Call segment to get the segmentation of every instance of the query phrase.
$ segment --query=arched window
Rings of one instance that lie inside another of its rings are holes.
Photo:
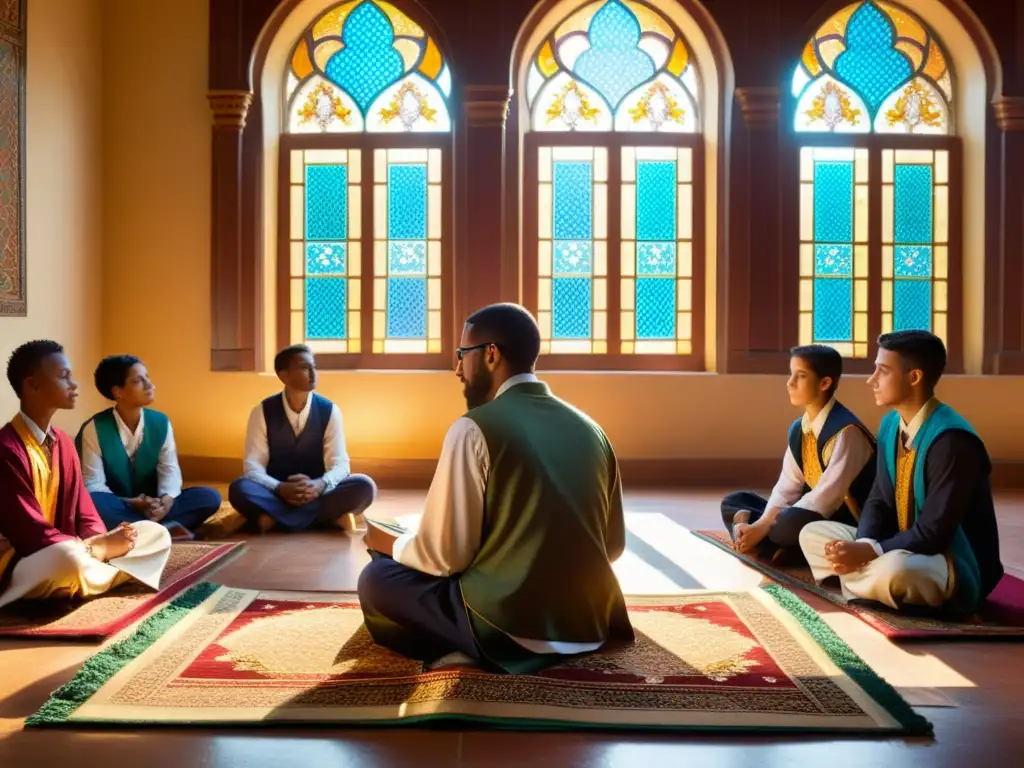
[[[874,341],[879,333],[905,329],[928,329],[950,342],[960,338],[952,308],[960,306],[960,224],[959,209],[960,145],[954,137],[954,76],[941,42],[919,17],[899,5],[871,0],[851,4],[830,17],[808,42],[793,77],[794,123],[800,147],[800,343],[829,343],[848,357],[864,358],[874,354]]]
[[[548,27],[525,67],[525,93],[530,125],[524,144],[524,293],[541,326],[544,352],[571,366],[609,368],[701,368],[703,364],[703,212],[703,163],[700,78],[688,44],[679,29],[651,3],[634,0],[602,0],[584,3]]]
[[[352,0],[331,7],[315,19],[296,42],[285,77],[284,134],[281,139],[280,183],[279,342],[309,344],[327,367],[415,365],[425,367],[450,365],[445,347],[451,335],[449,204],[450,190],[451,121],[448,106],[452,74],[435,40],[418,24],[392,4],[378,0]]]

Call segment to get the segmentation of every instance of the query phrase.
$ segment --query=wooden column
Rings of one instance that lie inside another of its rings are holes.
[[[730,246],[727,328],[719,330],[728,334],[729,351],[725,371],[774,372],[785,369],[784,359],[796,333],[796,312],[786,312],[796,294],[795,256],[789,259],[783,248],[781,195],[783,187],[779,137],[780,91],[778,87],[738,87],[735,92],[742,123],[734,133],[735,170],[731,180],[737,193],[732,197],[734,222]]]
[[[459,234],[458,260],[462,266],[460,273],[463,279],[457,287],[456,328],[460,330],[464,316],[486,305],[502,300],[502,256],[505,221],[503,192],[505,128],[511,94],[508,84],[500,85],[468,85],[463,88],[463,117],[460,168],[457,174],[458,186],[457,230]]]
[[[247,90],[218,90],[209,92],[208,97],[213,113],[212,150],[211,288],[212,315],[211,320],[211,368],[218,371],[248,371],[256,368],[255,325],[252,318],[255,299],[255,271],[252,264],[243,263],[242,234],[242,136],[253,95]]]
[[[1001,96],[993,101],[998,133],[999,171],[1000,176],[996,198],[987,209],[999,220],[997,249],[999,268],[995,276],[997,301],[999,310],[995,319],[997,332],[993,334],[996,343],[990,366],[994,374],[1024,375],[1024,273],[1024,96]]]

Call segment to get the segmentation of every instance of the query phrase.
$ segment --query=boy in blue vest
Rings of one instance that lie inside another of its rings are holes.
[[[946,351],[941,339],[926,331],[910,330],[881,335],[874,374],[868,379],[878,405],[893,408],[882,420],[878,441],[878,467],[875,482],[856,528],[831,521],[811,524],[801,532],[800,544],[818,582],[837,574],[846,597],[876,601],[895,609],[911,605],[946,609],[953,613],[973,613],[1002,578],[997,526],[989,477],[992,466],[983,443],[968,422],[934,397],[935,388],[946,366]]]
[[[349,533],[362,527],[362,514],[376,498],[377,487],[369,476],[350,473],[350,461],[346,450],[341,413],[335,404],[314,392],[317,382],[317,371],[313,352],[303,344],[282,349],[275,357],[275,370],[285,390],[266,399],[252,411],[247,428],[243,477],[233,482],[228,492],[231,505],[264,533],[276,527],[286,531],[299,531],[312,527],[340,527]]]
[[[86,487],[106,526],[111,529],[122,523],[152,520],[167,527],[173,538],[191,539],[199,526],[218,511],[221,505],[221,497],[215,490],[202,487],[183,489],[173,431],[166,415],[148,407],[154,401],[155,389],[143,362],[130,354],[105,357],[96,368],[94,379],[98,391],[116,405],[95,415],[84,424],[76,439]]]
[[[752,492],[737,492],[725,497],[721,506],[723,521],[732,536],[736,551],[771,556],[776,563],[800,559],[799,532],[809,523],[826,519],[855,526],[872,485],[875,471],[875,443],[870,431],[834,397],[842,374],[842,356],[834,348],[818,345],[792,348],[787,388],[791,404],[804,408],[804,414],[791,425],[780,477],[768,500]]]

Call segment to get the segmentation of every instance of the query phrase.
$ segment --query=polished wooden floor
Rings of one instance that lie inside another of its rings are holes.
[[[915,701],[930,699],[952,706],[919,710],[936,724],[936,740],[788,738],[760,736],[625,735],[585,733],[525,733],[447,728],[362,730],[290,728],[284,729],[22,730],[23,721],[45,701],[50,691],[69,680],[96,646],[82,644],[0,641],[0,766],[144,766],[148,768],[207,766],[288,766],[573,766],[674,766],[684,764],[769,768],[795,765],[828,767],[890,765],[926,767],[1017,764],[1024,746],[1024,643],[980,642],[918,643],[897,647],[851,616],[812,599],[825,618],[871,666]],[[626,593],[663,594],[690,588],[744,589],[757,585],[761,577],[732,558],[689,536],[686,530],[717,526],[720,492],[627,493],[629,551],[616,566]],[[218,573],[214,580],[233,586],[270,589],[351,590],[367,557],[359,539],[325,533],[252,538],[245,553]],[[998,496],[1003,561],[1011,572],[1024,577],[1024,494]],[[374,511],[382,517],[416,515],[423,493],[383,492]]]

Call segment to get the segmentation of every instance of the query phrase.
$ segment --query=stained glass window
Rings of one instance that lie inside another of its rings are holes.
[[[290,178],[289,265],[291,306],[290,333],[292,343],[308,343],[316,352],[335,353],[357,353],[360,347],[361,181],[361,154],[359,150],[323,150],[309,149],[290,151]]]
[[[322,13],[304,33],[294,48],[285,80],[287,131],[294,133],[385,132],[446,132],[452,128],[447,102],[451,89],[451,72],[435,40],[423,28],[391,4],[380,0],[349,0]]]
[[[943,44],[919,17],[896,3],[867,0],[844,6],[820,27],[804,49],[794,73],[795,129],[800,135],[800,343],[828,343],[850,357],[869,357],[877,334],[899,329],[927,329],[944,338],[948,327],[951,234],[950,230],[951,164],[960,155],[952,152],[954,79]],[[846,133],[847,148],[836,148],[834,138],[818,142],[816,134]]]
[[[882,331],[917,329],[929,330],[944,338],[947,332],[949,235],[949,152],[944,150],[884,150],[882,158]]]
[[[691,354],[693,244],[692,197],[692,148],[646,147],[623,147],[621,166],[621,349],[624,354]]]
[[[526,77],[526,93],[533,131],[639,131],[696,132],[699,125],[699,94],[697,73],[688,44],[676,28],[650,5],[639,0],[599,0],[583,6],[556,27],[531,58]]]
[[[285,128],[280,174],[289,176],[289,197],[282,229],[288,231],[288,285],[279,287],[280,304],[291,316],[278,327],[291,343],[305,342],[318,352],[350,356],[329,361],[332,366],[391,365],[383,357],[399,355],[394,365],[405,365],[404,355],[433,355],[424,365],[448,364],[442,355],[451,330],[443,328],[442,314],[448,294],[445,241],[451,126],[447,100],[451,89],[451,72],[435,40],[421,25],[385,0],[351,0],[336,4],[315,18],[295,44],[286,72]],[[396,137],[395,133],[416,133],[416,139]]]
[[[915,14],[896,4],[871,0],[851,4],[834,14],[807,43],[793,77],[793,94],[797,101],[795,127],[797,131],[866,133],[951,134],[952,121],[953,83],[947,57],[939,40]]]
[[[530,114],[527,165],[532,171],[526,205],[538,215],[528,220],[527,241],[536,240],[537,311],[544,353],[603,355],[604,366],[623,369],[699,367],[701,362],[695,343],[694,299],[704,288],[695,284],[694,264],[702,264],[693,200],[701,193],[700,76],[688,43],[677,27],[648,0],[594,0],[578,5],[568,16],[553,21],[525,63],[525,97]],[[680,362],[664,362],[671,355]]]
[[[441,351],[441,241],[442,232],[441,151],[437,149],[379,149],[374,152],[374,264],[373,351],[379,353],[432,353]]]
[[[868,186],[869,182],[868,153],[866,149],[840,148],[804,148],[801,152],[800,236],[800,344],[822,343],[831,345],[846,356],[865,357],[868,351]]]
[[[538,153],[538,318],[542,339],[542,352],[571,353],[605,353],[607,349],[607,201],[608,155],[605,148],[585,147],[541,147]]]

